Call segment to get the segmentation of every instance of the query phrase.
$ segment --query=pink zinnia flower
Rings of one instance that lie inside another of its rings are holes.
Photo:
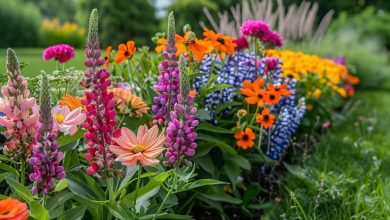
[[[64,136],[68,134],[72,136],[73,135],[77,132],[78,128],[78,126],[82,124],[85,121],[86,117],[84,112],[83,114],[81,107],[78,108],[71,111],[68,107],[64,106],[64,107],[58,105],[58,106],[54,107],[52,111],[55,123],[57,126],[59,131],[64,133]]]
[[[49,47],[44,50],[43,55],[43,59],[46,60],[54,59],[59,62],[62,63],[66,62],[75,56],[74,48],[69,45],[65,44],[57,44],[59,45],[54,45]]]
[[[116,161],[118,161],[127,166],[131,167],[136,166],[138,161],[144,166],[153,166],[158,164],[159,160],[155,158],[165,149],[161,146],[165,143],[165,137],[163,132],[158,135],[159,131],[158,126],[154,125],[151,129],[148,129],[146,125],[143,125],[138,128],[137,136],[129,129],[125,127],[121,129],[121,133],[120,137],[111,139],[117,144],[109,146],[110,151],[116,155],[117,155]]]

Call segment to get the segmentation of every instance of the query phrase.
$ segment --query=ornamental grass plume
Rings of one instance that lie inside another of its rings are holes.
[[[72,46],[65,44],[57,44],[59,45],[54,45],[49,47],[44,50],[43,55],[43,59],[46,60],[54,59],[60,63],[64,63],[68,61],[74,57],[75,55],[74,49]]]
[[[180,80],[178,64],[176,53],[177,49],[175,45],[175,22],[173,12],[171,12],[168,17],[168,33],[167,42],[165,46],[165,49],[162,54],[164,59],[159,66],[160,74],[157,85],[153,86],[158,95],[154,99],[155,105],[151,106],[154,113],[155,113],[153,123],[165,126],[167,125],[170,118],[170,113],[174,106],[177,102],[177,97],[180,91]]]
[[[25,159],[29,157],[36,130],[35,129],[36,122],[38,121],[39,116],[39,112],[37,111],[35,98],[29,97],[30,93],[27,87],[27,80],[22,76],[18,61],[15,52],[11,49],[7,49],[7,68],[8,80],[7,84],[2,87],[1,91],[4,98],[0,98],[0,112],[4,112],[5,116],[0,117],[0,124],[4,125],[7,130],[3,133],[8,140],[4,149],[5,153],[13,156],[15,160],[22,161],[23,164]]]
[[[37,127],[38,132],[35,137],[35,142],[33,146],[33,154],[29,161],[34,171],[29,176],[30,180],[35,183],[32,189],[32,194],[37,194],[41,192],[44,194],[48,194],[55,185],[53,180],[55,179],[59,180],[64,178],[65,176],[64,168],[60,163],[63,158],[63,153],[58,148],[59,144],[57,140],[57,131],[54,127],[53,117],[51,111],[50,91],[48,79],[46,74],[42,73],[41,78],[40,107],[40,112],[39,123]]]
[[[86,122],[82,125],[87,131],[84,137],[86,138],[88,146],[88,151],[84,156],[89,162],[89,166],[86,171],[90,176],[95,174],[99,177],[110,177],[114,175],[113,162],[113,156],[108,147],[112,142],[111,138],[114,134],[114,128],[117,123],[115,119],[116,113],[114,108],[115,104],[114,97],[114,93],[108,92],[107,88],[112,84],[109,78],[110,73],[101,67],[105,62],[104,58],[100,58],[101,52],[98,37],[98,12],[95,8],[91,13],[90,17],[87,47],[85,51],[87,58],[85,64],[88,68],[84,73],[85,78],[80,84],[86,89],[85,94],[85,98],[81,101],[86,107]]]
[[[0,219],[3,220],[27,220],[29,216],[29,211],[26,203],[18,201],[18,200],[11,198],[5,198],[7,199],[0,200]]]
[[[181,86],[180,89],[180,93],[178,96],[178,102],[174,106],[173,111],[171,111],[171,117],[167,129],[167,135],[166,139],[165,146],[169,148],[164,156],[169,160],[163,164],[170,166],[180,166],[183,164],[190,164],[185,158],[186,157],[195,155],[195,150],[197,146],[195,140],[197,136],[195,128],[199,124],[198,120],[195,120],[195,116],[197,111],[196,107],[193,106],[194,101],[193,97],[189,96],[190,88],[189,79],[186,67],[186,63],[184,56],[180,56],[180,82]]]

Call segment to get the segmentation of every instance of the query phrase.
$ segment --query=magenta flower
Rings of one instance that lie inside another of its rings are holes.
[[[43,59],[46,60],[54,59],[59,62],[62,63],[66,62],[75,56],[74,48],[69,45],[65,44],[57,44],[59,45],[54,45],[49,47],[44,50],[43,55]]]
[[[265,34],[260,37],[260,40],[267,44],[271,47],[282,47],[283,45],[283,40],[279,34],[278,32],[274,32],[270,31],[269,33]]]
[[[109,147],[112,143],[112,138],[114,134],[114,130],[117,123],[115,119],[116,113],[115,108],[114,94],[106,89],[111,85],[109,72],[102,68],[105,61],[101,56],[101,52],[98,37],[98,16],[97,11],[95,8],[91,14],[89,28],[87,47],[85,51],[87,57],[85,64],[88,68],[84,73],[84,79],[80,84],[86,89],[85,94],[86,98],[81,101],[86,107],[86,122],[82,125],[87,131],[84,137],[86,138],[88,147],[87,152],[84,156],[89,162],[89,166],[86,170],[87,174],[92,175],[96,174],[97,177],[107,177],[114,176],[114,167],[113,169],[114,155],[109,151]]]
[[[237,44],[236,51],[242,50],[249,47],[249,44],[245,37],[242,37],[238,38],[234,40],[233,39],[233,43],[236,43]]]
[[[260,37],[265,34],[267,34],[270,32],[271,32],[268,24],[265,22],[258,20],[248,20],[241,25],[240,30],[241,35],[246,36],[253,36]]]

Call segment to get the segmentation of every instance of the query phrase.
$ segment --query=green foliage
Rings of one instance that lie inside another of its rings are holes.
[[[0,36],[0,48],[9,47],[32,46],[36,45],[38,41],[38,31],[41,20],[39,9],[34,5],[30,3],[23,3],[18,0],[11,1],[7,0],[0,0],[0,24],[2,32]]]
[[[42,23],[39,32],[39,45],[45,47],[50,46],[56,44],[68,44],[76,48],[80,48],[85,46],[85,29],[81,27],[75,23],[71,22],[67,22],[61,23],[59,19],[57,18],[51,20],[45,19]]]
[[[203,21],[207,19],[204,14],[203,7],[207,7],[212,14],[218,12],[218,4],[213,1],[209,0],[201,0],[197,1],[189,0],[175,0],[173,4],[169,6],[168,11],[174,11],[175,16],[176,20],[177,33],[182,35],[182,29],[186,23],[191,24],[192,31],[199,34],[203,33],[198,21]],[[163,21],[162,25],[164,28],[167,24]]]
[[[107,0],[102,0],[101,3],[101,31],[102,29],[101,41],[105,46],[110,45],[116,45],[123,42],[127,42],[129,40],[134,40],[137,46],[140,45],[149,45],[151,44],[150,40],[156,30],[157,25],[157,21],[155,17],[155,9],[148,1],[140,0],[125,1]]]

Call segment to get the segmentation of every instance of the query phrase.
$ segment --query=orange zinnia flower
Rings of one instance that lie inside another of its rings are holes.
[[[278,93],[282,96],[290,96],[292,93],[292,91],[287,89],[288,85],[285,83],[286,84],[278,85],[275,86],[271,84],[268,84],[267,88],[269,91],[273,91]]]
[[[86,107],[82,104],[81,99],[80,97],[76,97],[69,95],[65,95],[60,101],[59,99],[59,104],[64,107],[68,107],[71,111],[80,107],[81,107],[84,111]]]
[[[153,166],[158,164],[159,160],[155,158],[165,149],[161,146],[165,143],[165,137],[163,132],[158,136],[159,130],[157,124],[150,129],[148,129],[146,125],[143,125],[138,128],[137,136],[129,129],[125,127],[121,129],[121,136],[118,138],[111,138],[117,145],[110,145],[109,148],[111,152],[117,155],[116,160],[120,162],[126,166],[133,167],[139,162],[144,166]]]
[[[273,126],[275,119],[275,117],[272,113],[271,115],[269,109],[264,109],[261,113],[260,115],[259,112],[256,116],[256,122],[260,124],[261,126],[265,128],[269,128]]]
[[[265,102],[269,105],[273,105],[278,103],[280,99],[280,93],[275,91],[270,90],[272,91],[267,91],[265,94],[265,99],[264,97]]]
[[[105,68],[109,67],[111,59],[111,56],[112,46],[110,46],[106,48],[106,57],[104,57],[105,61],[104,66]]]
[[[116,105],[116,106],[120,112],[124,113],[128,113],[130,117],[137,116],[135,117],[139,117],[145,114],[146,114],[149,108],[145,102],[140,98],[134,95],[128,90],[117,88],[116,88],[109,90],[114,93],[114,98]]]
[[[0,200],[0,219],[3,220],[26,220],[29,216],[29,211],[26,204],[15,199],[10,198],[6,198],[8,199]]]
[[[133,41],[128,41],[127,43],[127,47],[125,44],[120,44],[118,47],[118,51],[116,55],[115,62],[118,63],[119,63],[126,60],[131,58],[135,52],[136,50],[135,46],[135,42]]]
[[[240,131],[235,133],[234,136],[237,140],[236,145],[237,143],[237,146],[245,150],[249,147],[250,148],[254,146],[254,141],[256,136],[255,135],[251,128],[248,128],[248,127],[243,130],[245,131]]]
[[[231,36],[225,36],[220,33],[216,33],[213,31],[206,29],[205,30],[203,34],[204,34],[206,40],[210,41],[213,46],[218,52],[222,58],[226,55],[225,54],[233,55],[234,53],[235,47],[238,45],[232,41],[234,41],[234,38]]]
[[[258,78],[252,83],[246,80],[243,83],[243,88],[240,89],[241,93],[246,97],[245,99],[248,104],[253,104],[251,105],[257,104],[259,108],[260,107],[263,107],[265,99],[266,93],[266,91],[262,89],[264,85],[264,81],[262,78]]]

